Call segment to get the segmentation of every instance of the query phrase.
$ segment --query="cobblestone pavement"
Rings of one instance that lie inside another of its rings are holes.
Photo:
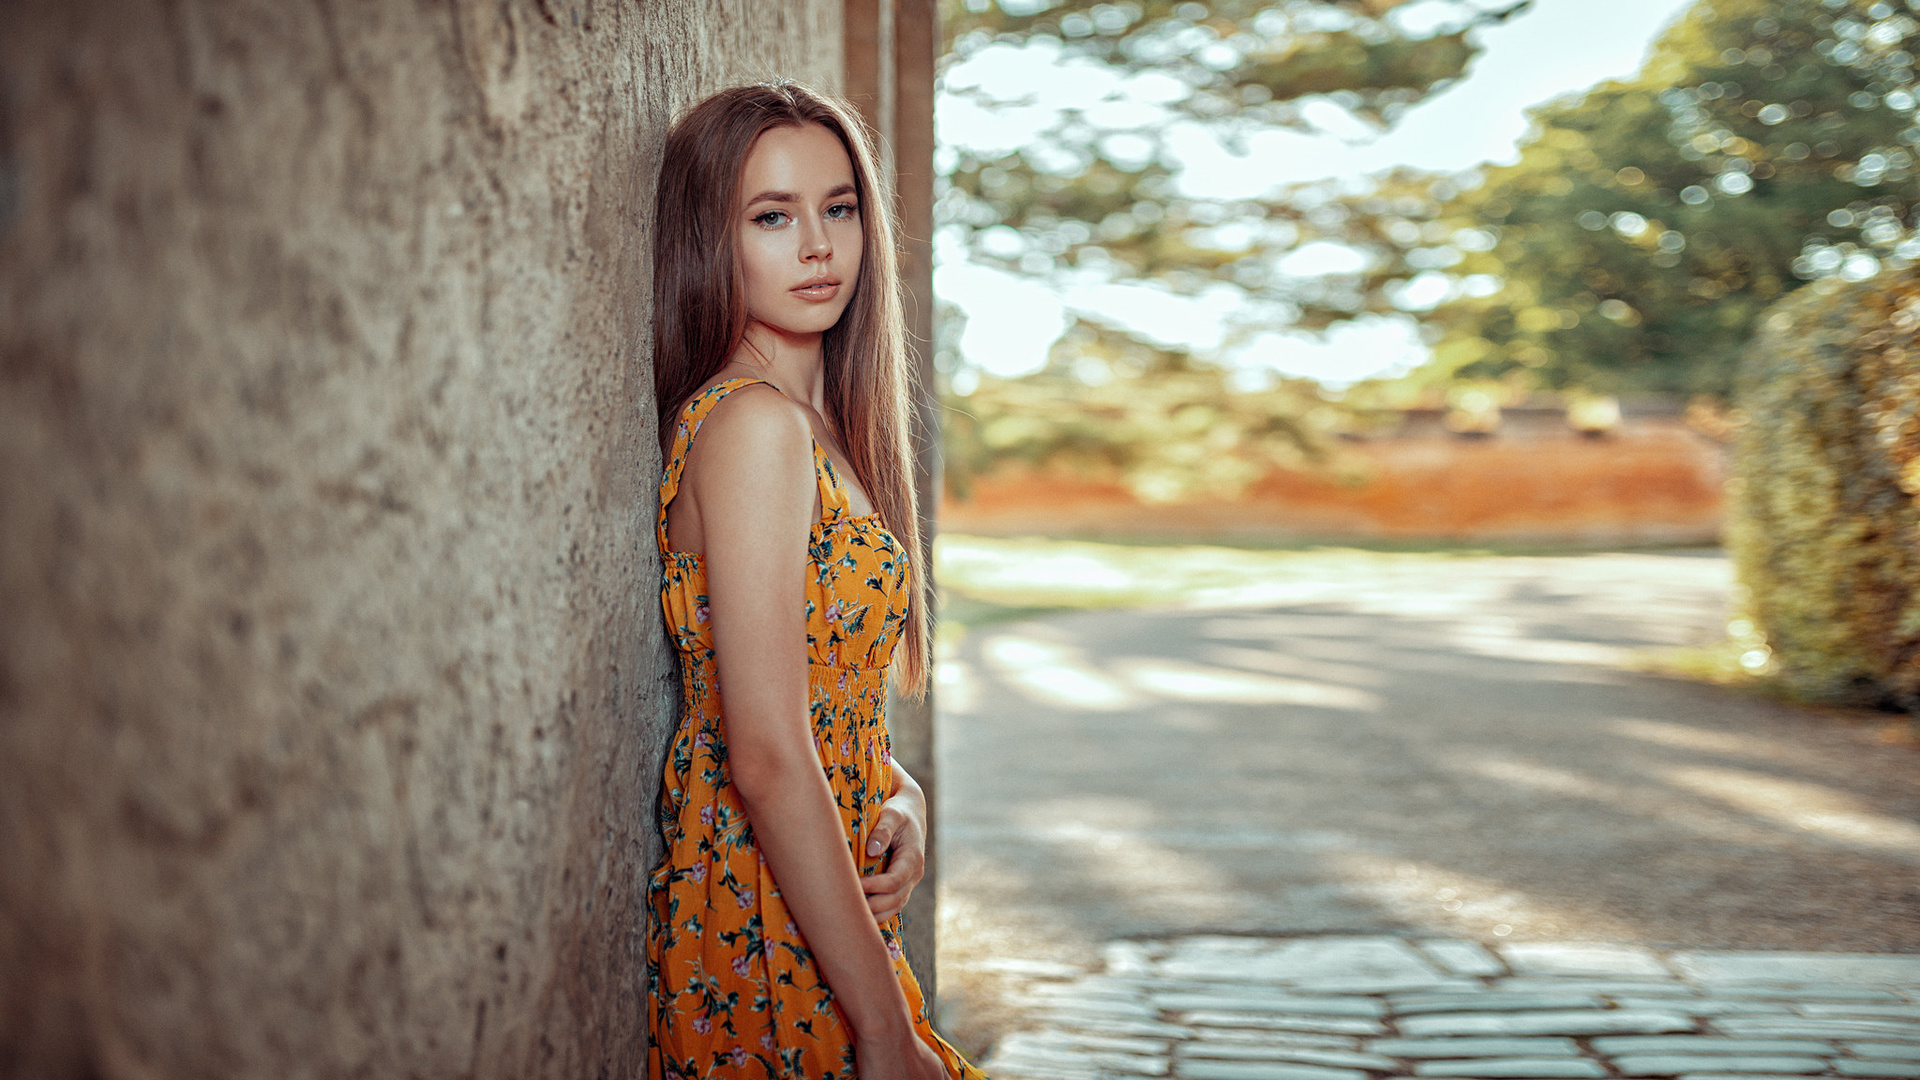
[[[1659,951],[1633,946],[1518,943],[1486,947],[1464,939],[1370,935],[1287,938],[1199,936],[1108,944],[1099,974],[1042,961],[1003,961],[1032,1027],[1003,1037],[985,1067],[998,1080],[1061,1080],[1145,1076],[1211,1080],[1370,1080],[1375,1077],[1524,1078],[1680,1077],[1684,1080],[1828,1076],[1920,1079],[1920,954],[1805,953],[1716,950]]]

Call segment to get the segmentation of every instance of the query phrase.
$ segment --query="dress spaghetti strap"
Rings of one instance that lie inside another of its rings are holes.
[[[658,548],[663,554],[670,551],[667,536],[667,517],[669,504],[677,494],[693,439],[714,407],[727,395],[742,387],[766,381],[758,378],[743,377],[722,382],[695,396],[682,408],[662,477],[656,527]]]
[[[656,528],[658,549],[663,555],[671,553],[667,535],[667,516],[669,503],[677,495],[692,444],[704,422],[727,395],[749,385],[764,384],[785,396],[779,388],[767,380],[753,377],[741,377],[719,383],[693,398],[682,410],[662,478]],[[810,436],[816,482],[822,508],[821,522],[830,523],[850,516],[850,504],[843,484],[820,442]]]

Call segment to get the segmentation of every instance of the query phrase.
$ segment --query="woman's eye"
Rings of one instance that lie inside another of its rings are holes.
[[[755,216],[752,220],[757,224],[767,228],[777,227],[786,223],[788,217],[785,211],[768,211]]]
[[[857,216],[857,207],[848,203],[840,203],[828,208],[828,216],[833,219],[844,220]]]

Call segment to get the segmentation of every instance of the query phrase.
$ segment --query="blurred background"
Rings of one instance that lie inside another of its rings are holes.
[[[1048,530],[1573,542],[1704,542],[1718,539],[1738,361],[1768,305],[1813,282],[1859,282],[1920,258],[1912,225],[1915,19],[1905,3],[1630,0],[1601,9],[1571,0],[1364,0],[1055,4],[968,0],[947,5],[938,115],[936,271],[950,531]]]
[[[937,98],[936,363],[944,410],[941,958],[948,1023],[1006,1075],[1072,1075],[1076,1019],[1186,935],[1447,937],[1492,948],[1518,973],[1524,949],[1572,941],[1658,951],[1691,948],[1913,953],[1920,945],[1910,868],[1920,852],[1913,770],[1920,691],[1920,234],[1916,234],[1918,0],[1239,0],[1101,3],[951,0]]]

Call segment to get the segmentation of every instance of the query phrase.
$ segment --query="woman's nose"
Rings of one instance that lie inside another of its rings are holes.
[[[801,259],[826,258],[832,256],[832,245],[823,223],[816,220],[804,226],[801,237]]]

